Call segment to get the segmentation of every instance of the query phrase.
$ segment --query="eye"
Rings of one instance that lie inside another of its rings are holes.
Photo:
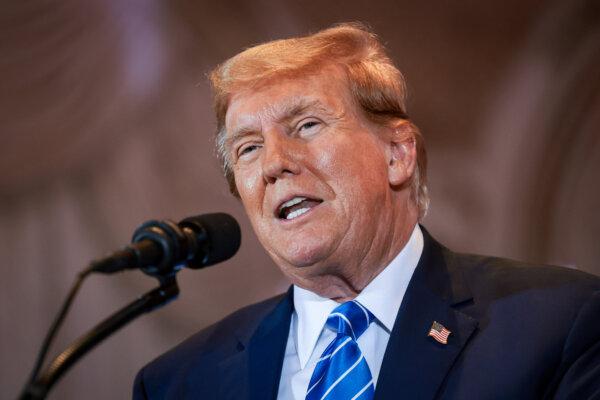
[[[300,133],[312,133],[316,131],[319,127],[321,124],[320,120],[310,119],[308,120],[303,121],[299,124],[298,131]]]
[[[317,121],[309,121],[305,123],[301,126],[301,129],[306,129],[311,128],[319,124],[318,123]]]
[[[253,144],[248,145],[244,146],[243,146],[239,149],[238,154],[240,156],[251,153],[252,152],[258,148],[258,146]]]
[[[237,155],[238,157],[242,157],[251,153],[258,149],[260,146],[256,144],[249,144],[241,146],[238,150],[238,154]]]

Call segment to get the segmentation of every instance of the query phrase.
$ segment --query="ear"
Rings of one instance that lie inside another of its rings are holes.
[[[389,149],[388,155],[389,159],[388,172],[390,186],[399,188],[404,186],[411,182],[416,165],[416,142],[412,125],[409,121],[401,120],[391,125],[391,134],[388,139]]]

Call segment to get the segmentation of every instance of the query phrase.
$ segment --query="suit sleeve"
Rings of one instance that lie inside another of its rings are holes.
[[[553,398],[558,400],[575,399],[579,400],[590,399],[600,399],[600,290],[592,295],[590,300],[583,306],[577,317],[565,344],[563,355],[563,373],[555,392]]]
[[[133,388],[132,400],[147,400],[148,398],[144,384],[144,369],[141,369],[136,376],[135,379],[134,383]]]

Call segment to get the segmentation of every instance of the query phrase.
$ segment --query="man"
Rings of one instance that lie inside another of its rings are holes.
[[[260,242],[293,285],[287,294],[243,309],[199,333],[145,367],[136,378],[134,399],[205,399],[467,399],[600,398],[600,279],[589,275],[559,268],[527,266],[501,259],[455,254],[437,243],[418,223],[427,210],[426,163],[422,137],[405,113],[403,79],[374,35],[358,25],[345,24],[305,37],[267,43],[249,49],[230,59],[212,73],[218,128],[218,146],[232,193],[240,198]]]

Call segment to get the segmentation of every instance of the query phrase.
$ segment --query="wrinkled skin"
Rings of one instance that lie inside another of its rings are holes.
[[[317,74],[295,78],[277,78],[250,89],[235,93],[231,98],[226,118],[226,148],[230,157],[237,187],[242,202],[260,242],[283,272],[293,283],[326,297],[341,301],[353,298],[380,272],[403,247],[417,222],[417,211],[411,199],[409,182],[415,168],[416,158],[413,137],[402,120],[394,121],[383,127],[368,120],[353,100],[342,72],[334,67],[327,67]],[[296,196],[313,199],[308,212],[289,220],[280,217],[280,205]]]

